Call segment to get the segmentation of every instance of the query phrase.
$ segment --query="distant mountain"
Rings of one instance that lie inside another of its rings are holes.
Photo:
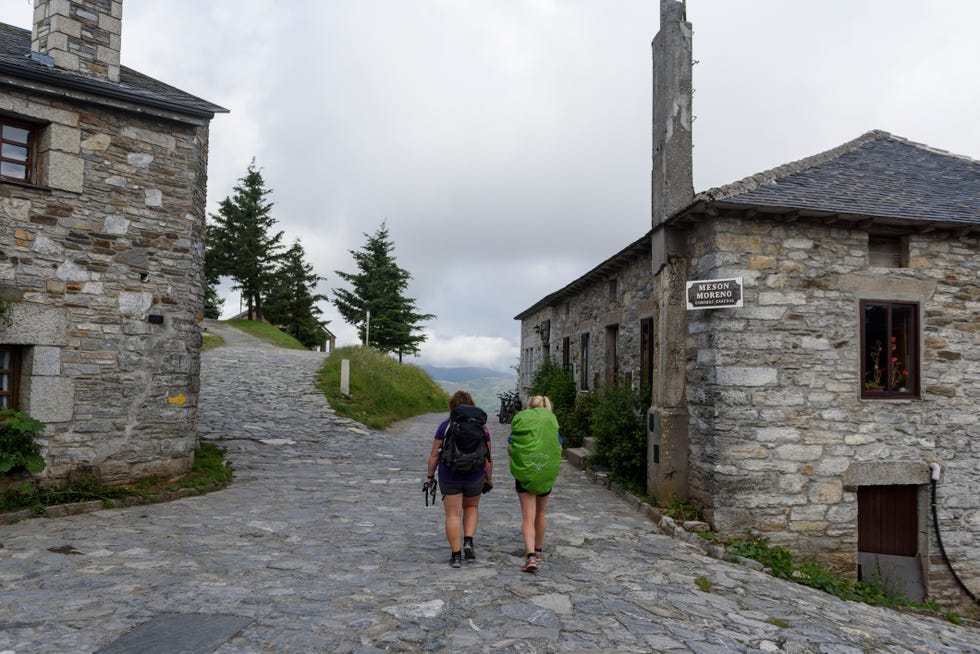
[[[484,368],[474,367],[444,368],[426,365],[418,366],[423,370],[444,390],[451,395],[458,390],[464,390],[472,396],[475,404],[487,412],[491,420],[495,420],[500,406],[499,394],[508,391],[514,390],[517,386],[517,377],[515,372],[505,372]]]
[[[501,371],[478,367],[458,367],[450,368],[425,365],[419,365],[433,379],[449,381],[465,381],[489,377],[512,377],[516,374],[512,372]]]

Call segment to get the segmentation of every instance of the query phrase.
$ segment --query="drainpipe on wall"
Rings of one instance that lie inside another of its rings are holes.
[[[980,599],[972,592],[967,588],[954,569],[951,562],[946,554],[940,532],[936,503],[937,489],[937,484],[941,477],[941,468],[938,463],[933,462],[929,464],[931,469],[931,505],[934,529],[941,556],[946,564],[956,583],[967,596],[975,603],[980,605]]]

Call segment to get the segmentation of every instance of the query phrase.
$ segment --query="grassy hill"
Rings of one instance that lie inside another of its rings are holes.
[[[409,364],[399,364],[397,360],[373,349],[354,346],[338,348],[327,358],[318,374],[317,385],[324,392],[330,405],[338,414],[348,417],[374,429],[386,429],[392,422],[426,413],[447,411],[449,397],[428,375],[417,366]],[[350,360],[350,395],[340,393],[341,362],[345,359]]]
[[[487,412],[491,419],[495,419],[500,403],[498,394],[515,389],[517,384],[516,372],[507,373],[490,369],[474,367],[445,368],[424,365],[420,367],[450,396],[457,390],[463,390],[470,393],[474,400],[475,404]]]

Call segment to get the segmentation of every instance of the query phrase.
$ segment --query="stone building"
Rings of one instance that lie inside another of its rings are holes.
[[[739,537],[749,529],[864,580],[881,575],[913,598],[930,597],[952,606],[980,593],[980,456],[975,436],[980,415],[980,163],[875,130],[830,151],[694,195],[690,131],[691,31],[680,2],[662,0],[661,30],[654,42],[653,228],[644,238],[521,314],[523,363],[531,369],[546,350],[601,379],[610,375],[609,362],[650,379],[652,405],[648,417],[648,491],[664,501],[674,495],[704,504],[706,519],[722,534]],[[616,287],[616,302],[602,302],[605,287]]]
[[[203,261],[208,130],[215,113],[226,110],[120,65],[122,0],[35,0],[33,31],[0,23],[0,290],[10,323],[0,327],[0,404],[27,412],[47,424],[43,441],[47,483],[81,472],[99,475],[104,482],[119,482],[150,474],[172,477],[189,470],[197,440],[195,426],[203,293]]]

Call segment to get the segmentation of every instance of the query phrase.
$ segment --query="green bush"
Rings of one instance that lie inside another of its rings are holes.
[[[590,419],[594,404],[594,396],[590,394],[582,394],[577,397],[573,406],[570,410],[556,411],[561,433],[565,447],[581,447],[584,438],[591,435]]]
[[[540,395],[546,396],[551,400],[562,438],[564,447],[577,447],[581,445],[583,436],[581,428],[576,419],[577,394],[573,374],[547,358],[539,367],[533,377],[529,391],[531,396]]]
[[[787,548],[770,546],[766,537],[750,534],[747,538],[727,541],[726,548],[730,553],[757,561],[770,569],[775,576],[786,578],[793,578],[794,560],[792,553]]]
[[[629,487],[646,488],[647,449],[646,414],[649,403],[649,394],[633,389],[625,383],[606,385],[594,392],[591,400],[590,429],[595,441],[598,456],[609,465],[613,473]]]
[[[42,472],[45,467],[45,462],[41,454],[41,446],[33,439],[44,430],[44,424],[28,415],[8,408],[0,408],[0,473],[26,471],[34,474]]]
[[[529,391],[531,396],[538,395],[547,396],[551,401],[556,413],[560,410],[569,413],[574,407],[576,399],[576,390],[573,376],[570,371],[564,369],[550,359],[545,359],[534,374]]]

